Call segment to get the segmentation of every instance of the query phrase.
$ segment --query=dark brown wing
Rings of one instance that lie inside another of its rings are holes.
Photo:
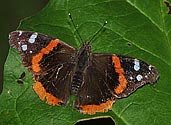
[[[156,81],[158,77],[158,73],[156,69],[150,65],[142,61],[132,58],[122,56],[112,55],[98,54],[94,54],[93,57],[92,65],[89,66],[85,72],[84,79],[84,83],[80,89],[80,90],[75,101],[74,106],[76,108],[81,112],[83,113],[94,114],[97,112],[103,112],[107,111],[112,108],[113,101],[114,103],[116,99],[116,98],[120,98],[128,96],[130,93],[134,92],[137,88],[142,86],[147,83],[152,83]],[[139,66],[137,62],[139,62]]]
[[[113,59],[114,65],[116,69],[116,64],[114,63],[118,60],[120,61],[120,65],[121,67],[124,71],[123,73],[127,82],[125,87],[122,87],[122,89],[117,91],[116,93],[118,97],[119,98],[126,97],[132,93],[138,88],[146,84],[153,84],[157,81],[159,77],[159,73],[155,67],[141,60],[135,58],[124,56],[119,55],[117,56],[115,55]]]
[[[106,112],[113,107],[112,106],[112,105],[115,100],[114,94],[113,90],[116,85],[117,87],[118,75],[112,65],[114,65],[112,63],[111,56],[109,56],[103,55],[103,56],[94,54],[92,60],[92,64],[87,68],[83,77],[84,80],[83,84],[79,90],[74,105],[74,107],[84,114],[88,113],[89,114],[94,114],[97,112]]]
[[[23,64],[32,72],[36,83],[33,86],[33,87],[35,91],[39,96],[41,100],[45,100],[45,96],[48,104],[59,105],[57,104],[65,103],[67,102],[70,96],[70,81],[74,64],[72,63],[71,59],[73,55],[76,51],[76,49],[61,41],[57,39],[36,32],[18,31],[13,31],[15,32],[11,32],[9,37],[10,41],[10,45],[15,48],[20,52],[22,59]]]

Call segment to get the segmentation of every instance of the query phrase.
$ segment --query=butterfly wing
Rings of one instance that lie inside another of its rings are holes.
[[[92,60],[92,65],[89,66],[85,72],[84,79],[84,83],[80,89],[80,90],[75,101],[74,106],[76,108],[81,112],[83,113],[94,114],[97,112],[103,112],[107,111],[112,108],[113,101],[114,103],[116,99],[116,98],[120,98],[125,97],[132,93],[133,92],[138,88],[148,83],[153,83],[157,80],[159,75],[156,69],[152,66],[142,61],[137,59],[124,56],[115,55],[95,54],[94,53]]]
[[[112,105],[116,98],[115,99],[113,90],[115,86],[117,86],[118,75],[115,71],[112,65],[112,62],[110,56],[93,54],[92,63],[88,66],[84,74],[83,79],[83,84],[79,90],[80,90],[77,95],[74,105],[74,107],[84,114],[88,113],[89,114],[94,114],[97,112],[106,112],[113,107],[112,106]]]
[[[120,85],[115,88],[115,92],[118,98],[126,97],[136,90],[138,88],[146,84],[153,84],[157,81],[159,77],[159,73],[155,67],[141,60],[135,58],[124,56],[118,55],[114,55],[113,54],[112,59],[114,66],[115,70],[120,74],[121,74],[121,71],[118,70],[123,70],[122,73],[125,80],[125,84],[122,84],[122,75],[119,75],[120,76],[119,81]]]
[[[67,102],[70,96],[70,81],[74,65],[71,60],[73,54],[77,51],[76,49],[61,41],[57,39],[36,32],[20,31],[15,31],[10,33],[9,37],[10,41],[10,45],[19,51],[21,55],[23,64],[33,73],[33,78],[34,76],[35,84],[32,86],[35,91],[39,96],[42,101],[46,98],[46,102],[49,104],[55,105],[59,105]]]

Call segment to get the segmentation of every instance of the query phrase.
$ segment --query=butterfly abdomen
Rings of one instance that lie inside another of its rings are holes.
[[[83,76],[82,72],[78,71],[77,70],[73,76],[72,82],[71,85],[71,89],[72,93],[71,91],[72,94],[77,94],[77,93],[79,89],[79,88],[83,82]]]

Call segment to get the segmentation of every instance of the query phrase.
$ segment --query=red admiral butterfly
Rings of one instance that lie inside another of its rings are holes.
[[[148,83],[152,84],[158,80],[159,74],[155,67],[135,58],[119,55],[114,54],[110,54],[92,53],[91,48],[90,42],[85,42],[79,50],[73,47],[58,39],[41,34],[36,32],[20,31],[15,31],[10,33],[10,45],[19,51],[21,55],[24,66],[28,68],[32,72],[35,83],[33,86],[34,90],[42,101],[46,98],[46,103],[52,105],[61,105],[66,104],[69,100],[71,95],[77,96],[73,105],[77,110],[84,114],[94,114],[97,112],[106,112],[112,109],[112,105],[117,99],[121,98],[126,97],[132,93],[138,88]]]

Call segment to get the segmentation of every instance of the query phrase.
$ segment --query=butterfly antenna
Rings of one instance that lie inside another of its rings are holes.
[[[80,34],[77,29],[72,17],[70,13],[69,12],[69,16],[74,27],[78,35],[81,40],[82,44],[83,43],[83,39],[82,39]]]
[[[92,42],[93,39],[102,31],[104,27],[107,23],[107,21],[105,21],[102,27],[93,35],[89,41],[89,43]]]

